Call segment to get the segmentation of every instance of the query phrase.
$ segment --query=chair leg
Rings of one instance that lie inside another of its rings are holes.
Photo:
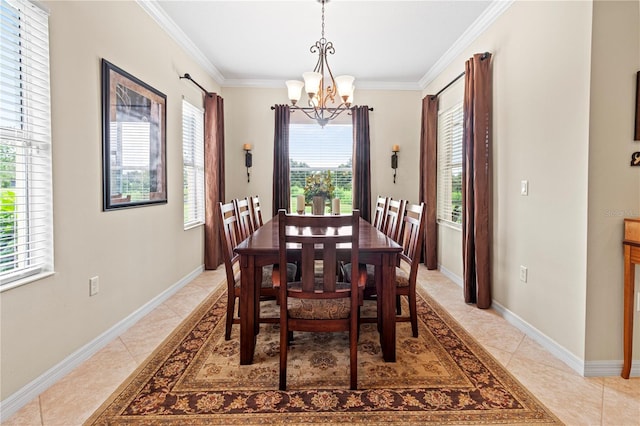
[[[411,326],[412,330],[413,337],[418,337],[417,314],[417,310],[416,293],[414,289],[408,296]]]
[[[289,337],[290,333],[287,328],[285,323],[284,327],[281,320],[280,347],[280,361],[279,384],[279,390],[286,391],[287,360],[287,353]]]
[[[397,294],[396,297],[396,311],[397,315],[401,315],[402,311],[401,304],[401,296]]]
[[[227,308],[226,316],[225,333],[225,340],[230,340],[233,322],[234,313],[235,307],[235,294],[230,291],[228,295]]]
[[[358,330],[353,330],[353,328],[350,332],[350,390],[357,390],[357,340]],[[358,327],[358,318],[351,322],[351,327]]]

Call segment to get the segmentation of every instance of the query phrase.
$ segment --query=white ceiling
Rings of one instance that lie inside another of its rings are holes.
[[[325,38],[334,44],[336,54],[330,55],[328,61],[334,75],[349,74],[356,77],[356,88],[421,89],[457,54],[479,35],[510,4],[509,0],[486,0],[456,1],[448,0],[408,1],[404,0],[378,1],[333,0],[325,5]],[[261,1],[139,1],[140,5],[156,19],[211,75],[222,86],[284,87],[284,80],[301,78],[302,72],[312,70],[318,57],[308,50],[321,36],[321,5],[317,0]]]

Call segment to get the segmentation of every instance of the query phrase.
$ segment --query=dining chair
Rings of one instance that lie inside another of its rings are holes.
[[[386,212],[388,207],[388,203],[390,199],[389,197],[385,197],[377,196],[376,206],[374,212],[374,219],[372,225],[381,231],[384,229],[384,221],[386,216]]]
[[[403,219],[407,202],[406,200],[397,200],[389,199],[384,221],[383,232],[397,243],[402,232],[403,223]]]
[[[261,211],[261,207],[260,200],[258,195],[249,197],[249,200],[251,208],[253,223],[253,229],[255,230],[259,228],[264,224],[262,215]]]
[[[414,204],[408,204],[405,209],[405,215],[403,219],[404,227],[401,243],[403,249],[400,255],[400,260],[399,265],[396,269],[396,296],[397,316],[396,321],[411,321],[412,335],[418,338],[417,315],[417,302],[416,285],[419,262],[420,262],[420,251],[423,239],[425,218],[424,211],[424,202],[418,205]],[[401,296],[405,296],[408,298],[409,310],[409,316],[401,316]]]
[[[233,324],[239,324],[239,315],[235,318],[235,300],[240,297],[241,279],[239,262],[240,256],[234,253],[234,249],[243,239],[240,234],[235,202],[224,203],[220,202],[218,207],[220,216],[219,227],[223,258],[225,267],[227,286],[227,304],[225,330],[225,341],[230,339]],[[274,289],[273,282],[280,280],[279,269],[270,265],[262,268],[261,287],[261,300],[278,298],[277,289]],[[294,264],[286,266],[287,274],[291,277],[295,276],[296,268]],[[260,318],[259,321],[265,323],[277,323],[279,318]]]
[[[243,240],[249,237],[254,231],[253,219],[251,215],[251,210],[250,203],[248,198],[240,198],[234,200],[236,210],[236,214],[238,218],[239,229],[240,235]]]
[[[363,287],[357,278],[358,268],[354,268],[351,284],[337,280],[337,244],[351,244],[350,257],[351,263],[358,265],[359,255],[359,210],[354,210],[352,215],[330,216],[288,215],[284,209],[278,212],[279,230],[279,264],[285,263],[292,258],[291,245],[300,246],[301,276],[299,281],[290,280],[281,270],[279,288],[280,312],[280,363],[279,390],[286,390],[287,370],[287,354],[291,331],[316,332],[328,332],[349,331],[350,366],[350,389],[357,389],[357,345],[359,316]],[[337,231],[342,227],[346,232]],[[321,269],[316,266],[319,262]]]

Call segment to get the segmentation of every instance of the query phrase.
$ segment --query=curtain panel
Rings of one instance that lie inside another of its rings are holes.
[[[370,141],[369,118],[369,110],[368,106],[358,106],[352,108],[353,142],[354,140],[353,157],[353,209],[359,209],[361,217],[371,223],[371,182],[370,159]]]
[[[224,141],[224,105],[223,98],[214,93],[206,93],[205,98],[204,131],[205,181],[205,236],[204,259],[205,269],[209,270],[216,269],[223,261],[221,243],[219,235],[219,221],[218,202],[224,202],[225,194]]]
[[[273,171],[273,184],[272,217],[277,216],[278,210],[283,208],[290,212],[290,188],[289,137],[290,109],[288,105],[275,105],[275,112],[274,142]]]
[[[438,109],[438,98],[432,95],[428,95],[423,99],[422,106],[422,119],[420,149],[420,185],[419,194],[420,202],[425,202],[426,212],[426,217],[423,250],[424,262],[429,270],[437,269],[438,264],[437,253],[437,237],[438,233],[437,224],[437,135]]]
[[[492,123],[492,55],[487,54],[476,54],[465,63],[463,158],[462,197],[463,209],[463,221],[462,225],[463,239],[464,298],[466,303],[476,303],[478,308],[488,309],[491,305],[492,258],[491,254],[492,240]]]

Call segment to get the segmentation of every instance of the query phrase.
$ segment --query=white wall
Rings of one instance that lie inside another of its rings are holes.
[[[272,211],[272,194],[274,114],[270,106],[288,103],[285,85],[280,89],[224,88],[225,124],[226,200],[253,194],[260,195],[265,218],[270,218]],[[370,113],[372,196],[373,202],[378,194],[391,196],[396,199],[403,198],[414,202],[418,201],[420,119],[421,101],[419,91],[377,91],[356,89],[357,104],[373,107],[374,111]],[[253,166],[251,170],[251,182],[247,183],[242,144],[251,143],[253,147]],[[390,166],[391,149],[394,144],[400,145],[399,164],[395,186],[393,182],[393,171]]]
[[[45,2],[50,12],[50,46],[51,68],[55,276],[0,293],[1,353],[1,382],[0,399],[4,399],[92,340],[172,285],[201,266],[203,262],[203,227],[183,231],[181,102],[183,95],[196,105],[202,105],[201,91],[191,83],[177,78],[188,71],[201,84],[213,91],[219,89],[197,64],[178,47],[135,2],[58,2]],[[105,58],[167,95],[167,154],[168,204],[106,212],[102,212],[100,58]],[[89,277],[100,276],[100,294],[89,298]]]

